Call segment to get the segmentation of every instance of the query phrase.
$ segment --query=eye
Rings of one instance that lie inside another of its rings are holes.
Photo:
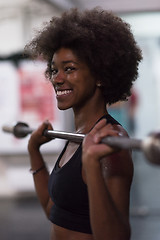
[[[57,74],[58,70],[55,68],[51,68],[51,74],[53,75]]]
[[[71,73],[76,70],[76,68],[71,66],[67,66],[66,68],[65,66],[65,72],[70,73]]]

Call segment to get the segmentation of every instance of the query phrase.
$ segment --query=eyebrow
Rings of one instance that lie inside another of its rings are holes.
[[[71,63],[77,64],[79,63],[72,60],[65,60],[67,61],[62,61],[62,64],[66,64]],[[53,60],[51,63],[51,66],[56,64],[55,63]]]

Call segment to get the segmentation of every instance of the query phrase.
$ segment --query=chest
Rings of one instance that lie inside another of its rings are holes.
[[[75,151],[77,152],[72,151],[66,152],[68,154],[63,155],[62,159],[60,155],[60,158],[56,164],[54,169],[52,173],[51,174],[49,181],[49,192],[52,199],[54,203],[64,209],[71,209],[75,212],[79,211],[80,208],[82,213],[85,208],[84,212],[88,212],[88,196],[86,184],[84,182],[82,175],[82,163],[81,159],[82,155],[82,151],[81,146]],[[71,156],[71,158],[67,157]],[[73,150],[73,148],[70,149]]]
[[[68,164],[68,162],[73,156],[76,152],[79,146],[79,144],[71,142],[69,142],[65,150],[60,159],[59,163],[59,167],[62,168],[67,162]]]

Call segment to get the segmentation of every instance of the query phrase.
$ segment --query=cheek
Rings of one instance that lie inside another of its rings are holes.
[[[88,97],[86,98],[92,97],[95,93],[96,89],[96,85],[91,81],[85,81],[83,85],[82,87],[81,85],[81,90],[84,96]]]
[[[90,89],[90,91],[94,91],[96,87],[96,83],[94,79],[89,76],[88,75],[88,79],[86,76],[85,83],[84,84],[87,89]]]

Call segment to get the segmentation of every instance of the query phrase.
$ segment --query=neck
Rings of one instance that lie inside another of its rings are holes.
[[[92,114],[88,114],[90,115],[89,117],[85,114],[84,116],[83,114],[79,115],[76,119],[75,117],[75,121],[76,133],[81,133],[85,134],[89,132],[98,120],[103,116],[107,114],[107,112],[105,112],[97,114],[97,112],[96,112]]]
[[[84,134],[88,133],[95,124],[100,118],[108,113],[106,107],[106,105],[103,99],[101,97],[99,100],[99,98],[95,100],[97,101],[93,101],[93,99],[82,107],[78,109],[73,109],[74,113],[75,123],[75,128],[77,133],[84,133]]]

